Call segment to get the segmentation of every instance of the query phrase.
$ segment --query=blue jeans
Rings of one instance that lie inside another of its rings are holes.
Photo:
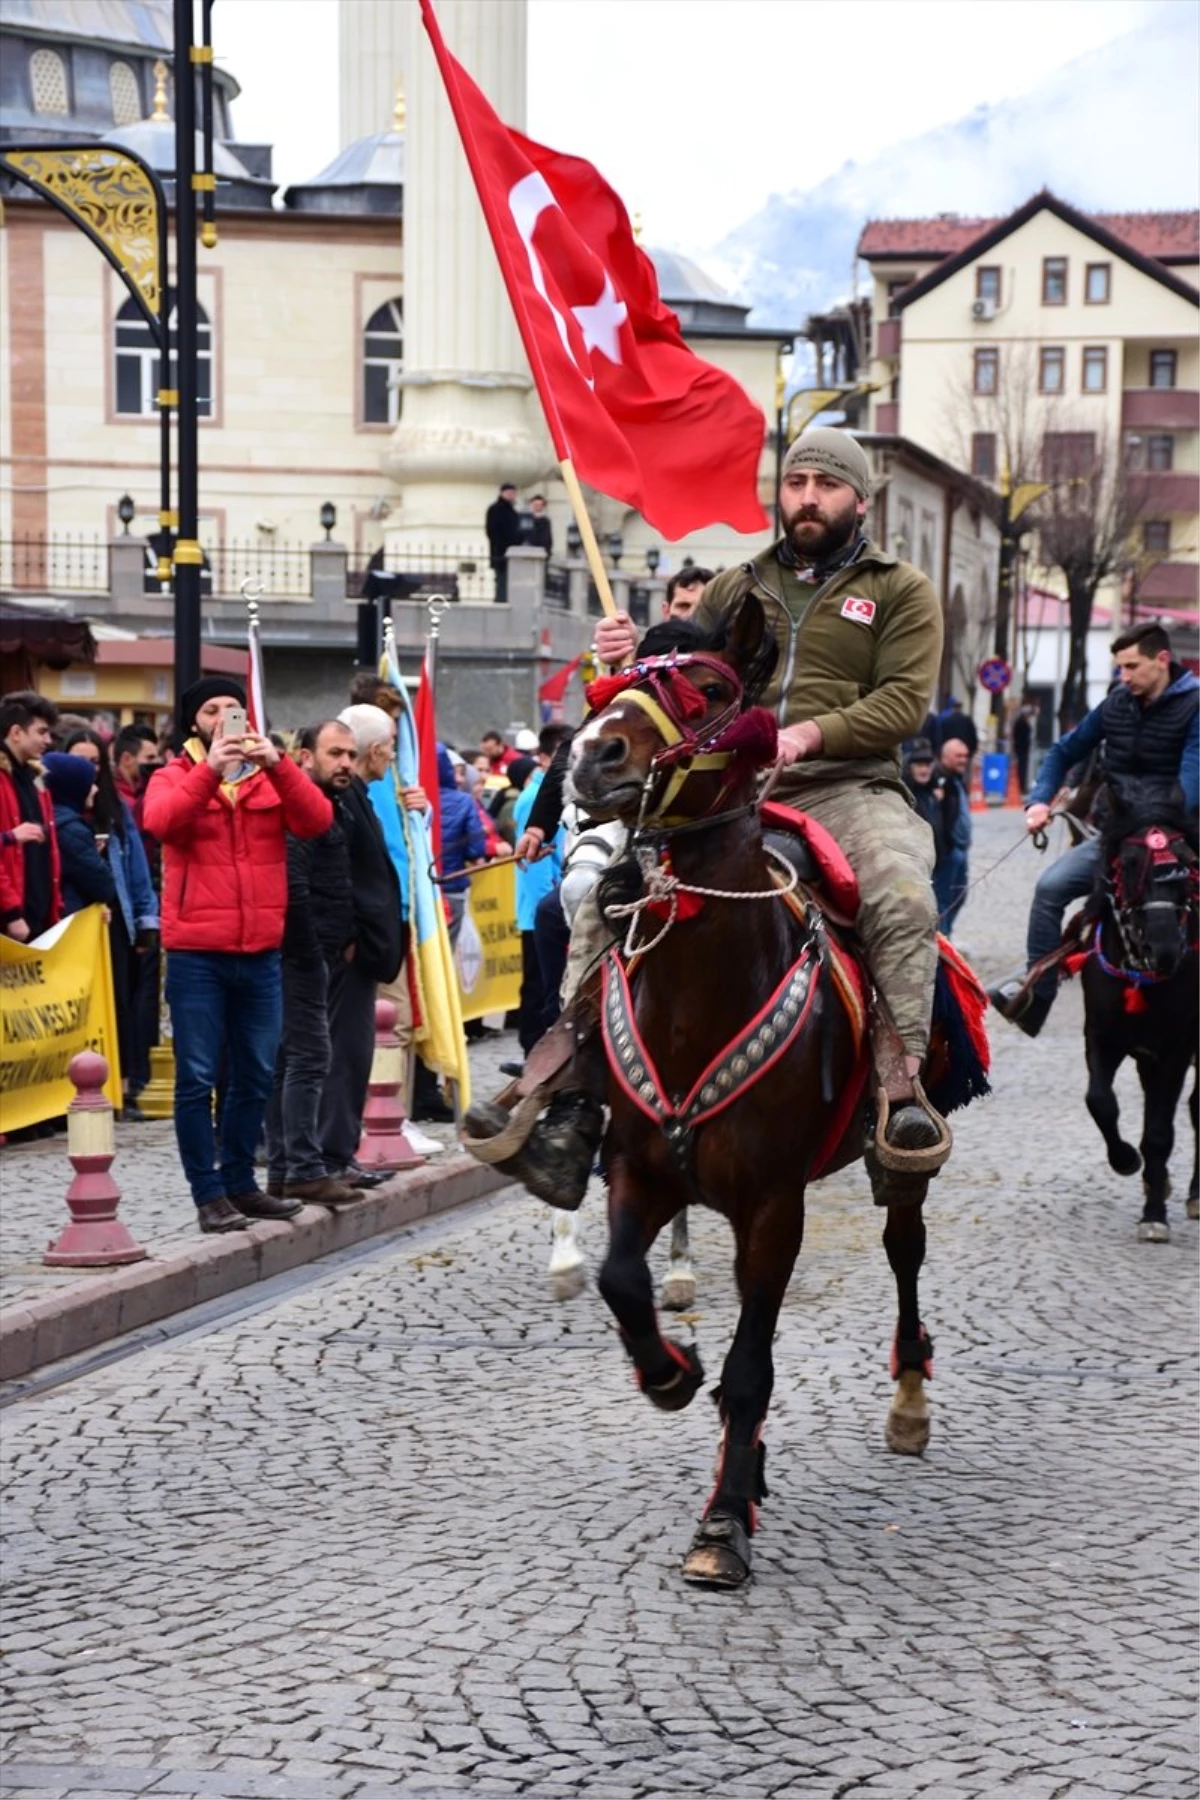
[[[935,867],[933,878],[933,888],[938,907],[938,928],[946,937],[951,937],[953,925],[964,902],[968,885],[968,855],[965,849],[951,848],[945,852]]]
[[[170,951],[167,960],[166,995],[171,1014],[176,1070],[174,1120],[181,1161],[197,1206],[225,1196],[234,1197],[255,1191],[255,1158],[273,1079],[282,1015],[280,956],[278,950],[252,954]],[[213,1091],[223,1080],[219,1147],[213,1116]]]
[[[1027,961],[1029,967],[1053,950],[1061,939],[1065,909],[1072,901],[1086,897],[1091,891],[1103,868],[1102,841],[1097,837],[1073,847],[1055,861],[1037,881],[1030,910],[1027,940]],[[1058,971],[1052,970],[1038,982],[1035,993],[1052,1001],[1057,991]]]

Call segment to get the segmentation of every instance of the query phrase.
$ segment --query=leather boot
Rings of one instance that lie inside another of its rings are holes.
[[[989,1001],[1002,1016],[1031,1038],[1038,1036],[1052,1008],[1054,996],[1041,995],[1034,990],[1022,991],[1020,984],[1009,984],[1004,986],[987,989]]]
[[[197,1206],[198,1224],[202,1233],[225,1233],[249,1228],[251,1220],[234,1206],[228,1198],[223,1195]]]
[[[549,1204],[563,1210],[576,1210],[582,1202],[603,1132],[604,1108],[598,1100],[580,1090],[561,1090],[553,1095],[523,1147],[512,1157],[492,1165]],[[471,1109],[464,1123],[475,1137],[495,1135],[510,1119],[506,1110],[495,1103],[483,1103]]]

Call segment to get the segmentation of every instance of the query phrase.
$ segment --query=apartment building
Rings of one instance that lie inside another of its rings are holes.
[[[884,385],[872,400],[872,430],[905,436],[999,489],[1011,478],[1070,481],[1103,465],[1107,482],[1136,476],[1137,510],[1126,553],[1103,599],[1105,629],[1149,612],[1165,616],[1194,644],[1200,593],[1200,412],[1200,214],[1194,212],[1086,215],[1043,191],[1005,219],[940,218],[869,222],[858,247],[870,273],[873,317],[871,379]],[[1052,591],[1054,572],[1041,569],[1036,580]]]

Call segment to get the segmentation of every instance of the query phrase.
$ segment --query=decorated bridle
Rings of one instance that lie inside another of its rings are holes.
[[[1097,924],[1092,949],[1103,971],[1127,984],[1126,1011],[1143,1011],[1142,990],[1164,979],[1150,967],[1150,952],[1141,916],[1152,908],[1170,912],[1176,918],[1183,950],[1196,946],[1198,877],[1197,861],[1183,833],[1155,825],[1124,838],[1111,862],[1107,879],[1111,914],[1121,950],[1121,964],[1114,964],[1104,954],[1101,943],[1102,923]],[[1146,898],[1152,882],[1163,876],[1180,890],[1176,898]]]
[[[743,712],[744,686],[731,666],[709,652],[697,651],[647,657],[610,676],[597,678],[584,691],[591,712],[600,712],[620,697],[637,707],[647,716],[663,740],[663,747],[652,756],[643,785],[634,836],[650,829],[657,835],[715,825],[752,808],[721,809],[736,779],[731,775],[701,821],[671,818],[670,810],[689,778],[696,773],[730,769],[735,762],[773,762],[777,749],[777,720],[766,708],[754,707]],[[710,670],[732,685],[732,698],[716,717],[699,726],[710,705],[688,672]],[[657,795],[654,790],[664,774],[668,777]]]

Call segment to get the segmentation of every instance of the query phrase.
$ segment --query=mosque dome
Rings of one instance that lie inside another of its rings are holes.
[[[155,87],[154,62],[172,57],[174,33],[172,0],[0,0],[0,130],[8,143],[93,139],[147,119],[152,109]],[[232,136],[228,107],[240,90],[234,78],[223,68],[214,67],[214,134],[222,139]]]
[[[398,96],[392,124],[387,131],[356,139],[323,170],[307,182],[288,187],[284,195],[284,206],[297,211],[346,214],[402,215],[406,139],[404,99]]]
[[[735,300],[692,260],[676,252],[647,247],[646,253],[654,264],[663,301],[677,313],[682,327],[686,330],[743,331],[751,308]]]

